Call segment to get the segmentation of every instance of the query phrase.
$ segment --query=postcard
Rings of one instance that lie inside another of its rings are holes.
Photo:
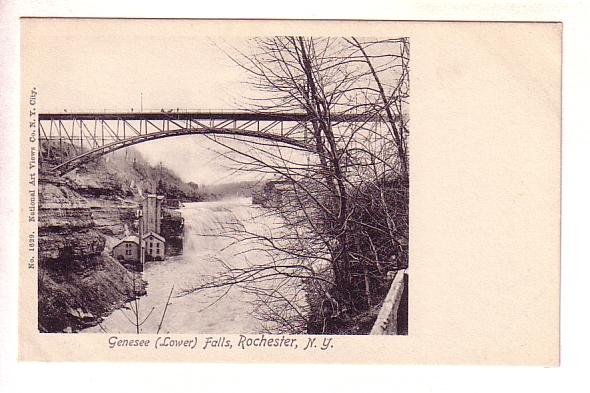
[[[561,65],[561,23],[192,20],[25,18],[21,19],[21,232],[19,346],[21,361],[332,362],[347,363],[559,365]]]

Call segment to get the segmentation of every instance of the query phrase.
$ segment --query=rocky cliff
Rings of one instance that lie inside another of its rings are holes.
[[[130,150],[115,153],[60,177],[50,174],[46,169],[55,163],[45,160],[39,178],[39,330],[43,332],[78,331],[86,327],[97,324],[103,316],[136,297],[145,294],[146,285],[138,274],[127,269],[110,256],[111,248],[126,234],[138,232],[135,214],[144,193],[170,191],[169,197],[181,200],[200,200],[196,185],[188,185],[164,167],[151,167],[137,152]],[[167,240],[167,255],[176,255],[182,252],[184,225],[183,220],[178,211],[166,208],[162,222],[162,233]]]
[[[166,256],[180,255],[183,251],[184,231],[184,220],[178,211],[170,209],[163,209],[163,217],[161,223],[161,233],[166,240]]]
[[[137,274],[129,271],[105,252],[106,239],[93,217],[94,213],[92,205],[89,201],[73,189],[66,179],[43,175],[39,183],[39,264],[38,327],[41,332],[72,332],[98,323],[102,316],[136,297],[145,293],[145,284]],[[117,231],[122,225],[115,222],[111,225],[103,225],[102,229],[109,226],[109,232]]]

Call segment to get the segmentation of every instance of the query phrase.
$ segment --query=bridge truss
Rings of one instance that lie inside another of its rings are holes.
[[[306,115],[295,113],[250,113],[228,112],[170,112],[136,113],[44,113],[39,115],[39,136],[44,158],[53,157],[52,161],[57,163],[51,170],[61,175],[66,173],[83,164],[96,159],[101,156],[122,148],[147,141],[181,135],[204,134],[264,139],[306,150],[312,149],[306,142],[307,134],[305,127]]]
[[[313,152],[314,148],[308,141],[309,117],[303,113],[253,113],[224,111],[210,112],[163,112],[78,113],[47,113],[39,114],[39,136],[43,154],[41,159],[51,161],[54,165],[51,170],[61,175],[113,151],[143,142],[175,136],[200,134],[209,135],[220,135],[234,137],[257,138]],[[336,114],[331,119],[334,123],[359,121],[358,115],[346,114]]]

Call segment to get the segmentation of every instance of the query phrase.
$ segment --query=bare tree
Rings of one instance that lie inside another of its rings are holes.
[[[224,272],[185,289],[183,294],[208,289],[239,286],[255,295],[261,319],[270,320],[283,331],[337,332],[340,325],[379,302],[387,283],[387,271],[407,266],[408,210],[408,157],[407,148],[408,120],[405,108],[409,94],[409,46],[407,38],[375,40],[332,38],[272,37],[252,39],[251,53],[237,50],[229,56],[250,76],[249,84],[259,92],[251,99],[256,111],[306,113],[306,118],[289,135],[313,145],[313,152],[303,152],[275,143],[242,140],[239,145],[225,137],[209,137],[223,147],[221,154],[232,162],[237,170],[259,171],[263,175],[274,174],[276,179],[268,193],[266,208],[262,213],[280,217],[280,222],[267,233],[253,233],[236,224],[225,234],[236,243],[255,240],[259,248],[270,256],[271,262],[238,268],[227,266]],[[302,291],[307,294],[306,306],[301,306]]]
[[[129,324],[135,328],[135,333],[138,334],[142,332],[142,326],[148,321],[155,309],[155,307],[151,307],[147,314],[142,315],[141,304],[141,296],[145,295],[145,282],[142,278],[142,273],[134,269],[130,270],[126,269],[124,274],[131,278],[133,285],[133,296],[132,300],[128,302],[128,306],[119,309],[119,311],[129,323]],[[156,333],[159,333],[163,325],[170,301],[174,288],[173,284],[164,307]],[[101,330],[106,333],[107,331],[102,324],[98,323]],[[129,310],[130,313],[126,312],[125,309]],[[120,292],[121,294],[125,295],[124,293]]]

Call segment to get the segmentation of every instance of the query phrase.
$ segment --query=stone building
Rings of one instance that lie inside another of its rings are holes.
[[[163,260],[165,253],[165,245],[166,241],[163,237],[152,231],[147,233],[143,236],[144,252],[147,260]]]
[[[143,229],[144,233],[154,232],[159,235],[161,231],[162,209],[162,202],[164,197],[153,194],[149,194],[142,200],[142,211]]]
[[[139,262],[139,241],[137,236],[128,236],[123,239],[113,247],[112,252],[114,258],[121,261],[134,262]]]

